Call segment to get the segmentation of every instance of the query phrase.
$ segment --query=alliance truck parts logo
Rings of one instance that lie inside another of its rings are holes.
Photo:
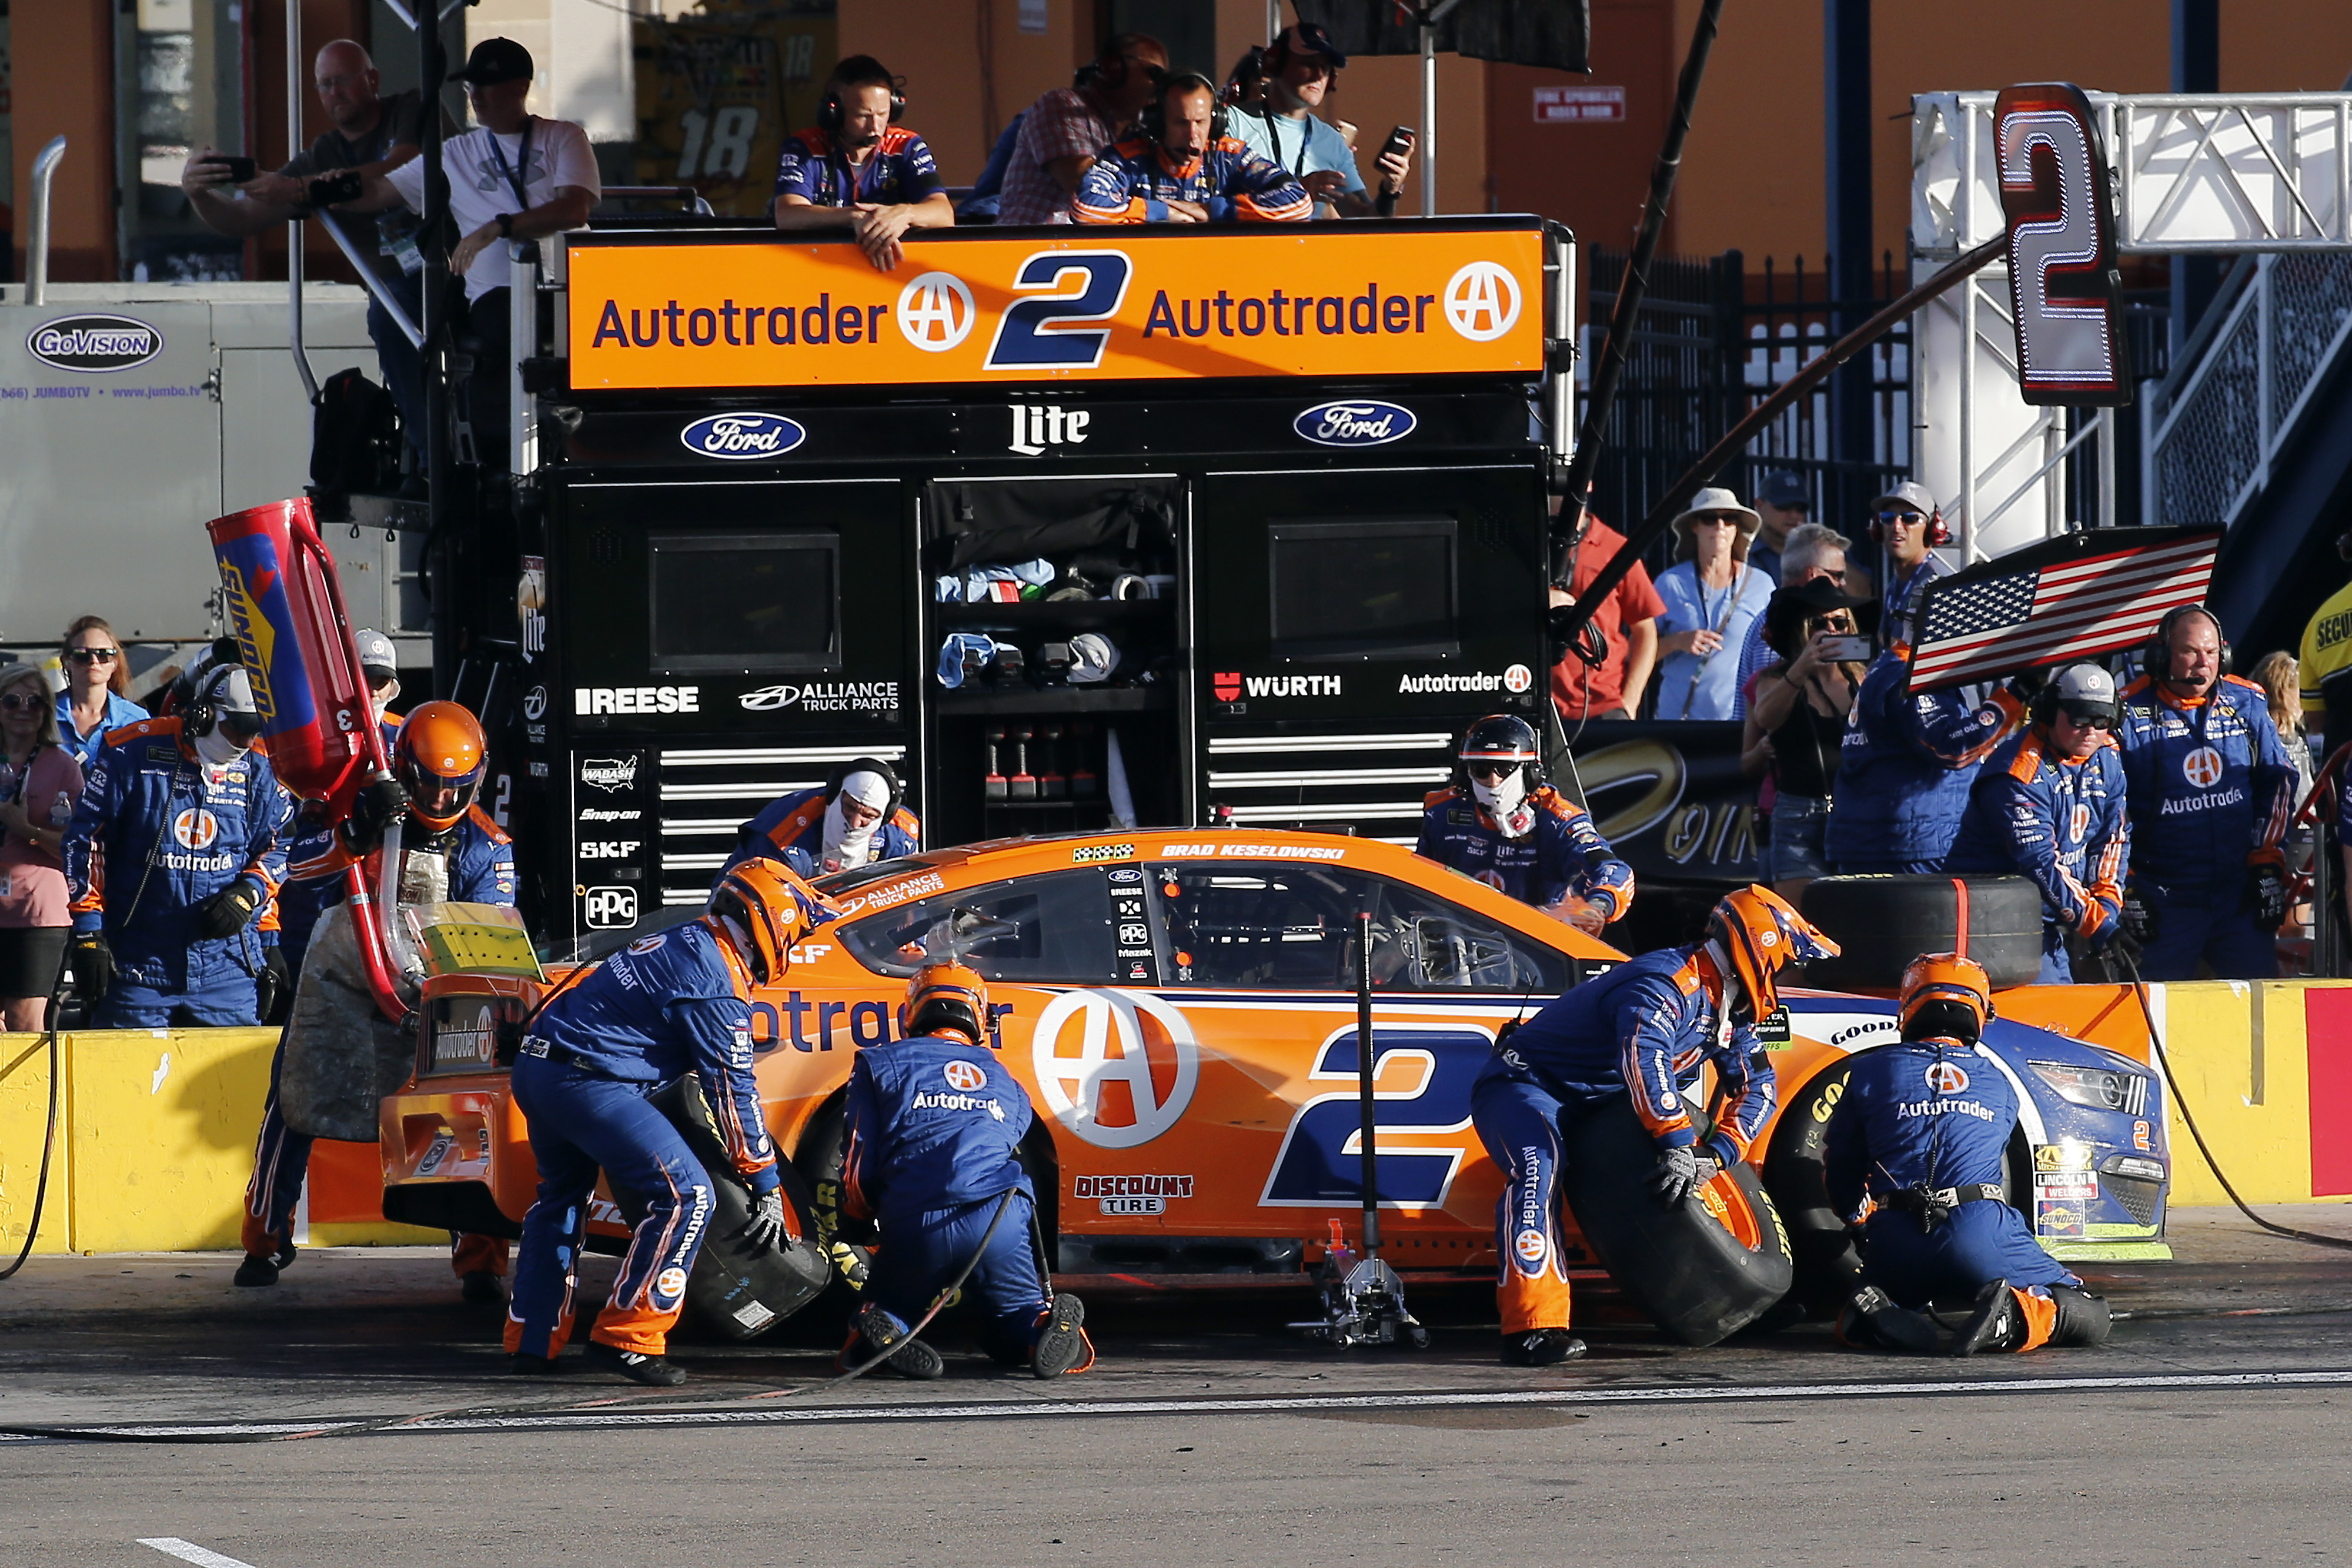
[[[772,712],[793,708],[808,713],[896,713],[900,707],[899,683],[894,681],[780,684],[746,692],[738,697],[739,707],[751,712]]]
[[[107,373],[133,368],[157,358],[163,350],[165,340],[158,329],[132,318],[107,314],[91,314],[57,319],[36,327],[26,337],[26,350],[34,358],[56,369],[79,373]]]

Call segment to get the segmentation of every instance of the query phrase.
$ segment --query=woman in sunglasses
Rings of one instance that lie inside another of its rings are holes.
[[[127,660],[108,622],[93,614],[77,618],[63,637],[60,651],[67,685],[56,699],[56,719],[60,743],[84,770],[109,732],[150,716],[149,711],[131,700]]]
[[[1762,872],[1776,892],[1793,904],[1811,880],[1830,874],[1824,843],[1843,731],[1865,671],[1870,641],[1858,633],[1853,609],[1864,601],[1846,593],[1838,580],[1823,577],[1776,591],[1764,616],[1765,643],[1776,656],[1751,682],[1743,737],[1742,770],[1747,776],[1769,779],[1774,798],[1759,804]]]
[[[60,745],[51,693],[44,674],[32,664],[16,663],[0,669],[0,1030],[30,1032],[47,1028],[47,998],[58,975],[70,919],[68,891],[59,853],[63,831],[82,793],[82,770]]]

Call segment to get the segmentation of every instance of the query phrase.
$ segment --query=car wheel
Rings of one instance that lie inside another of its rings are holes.
[[[712,1181],[712,1209],[686,1291],[687,1312],[702,1327],[738,1342],[761,1335],[815,1300],[829,1282],[832,1271],[818,1237],[811,1189],[788,1162],[778,1162],[788,1222],[797,1237],[775,1249],[748,1248],[740,1239],[756,1205],[749,1186],[735,1176],[697,1078],[688,1074],[648,1099],[674,1123]],[[641,1203],[623,1201],[633,1223],[644,1211]]]
[[[872,1257],[869,1246],[845,1242],[833,1247],[840,1226],[840,1181],[846,1132],[845,1098],[836,1095],[810,1117],[790,1162],[813,1197],[813,1213],[820,1245],[827,1247],[831,1277],[814,1310],[805,1314],[824,1333],[837,1323],[843,1329],[862,1301],[862,1285]]]
[[[1967,956],[1983,966],[1996,989],[2028,984],[2036,979],[2041,964],[2042,907],[2040,892],[2030,880],[2015,876],[1922,875],[1828,876],[1810,883],[1801,898],[1805,916],[1842,946],[1842,956],[1805,965],[1802,984],[1832,990],[1891,990],[1898,986],[1908,965],[1922,953],[1955,951],[1965,909]]]
[[[1690,1345],[1712,1345],[1757,1319],[1788,1293],[1794,1275],[1788,1230],[1751,1166],[1740,1162],[1718,1176],[1695,1198],[1669,1207],[1654,1198],[1645,1185],[1656,1164],[1656,1146],[1624,1096],[1616,1096],[1578,1117],[1567,1130],[1569,1149],[1563,1176],[1567,1201],[1584,1237],[1617,1284],[1666,1333]]]
[[[1857,1283],[1862,1261],[1850,1234],[1826,1192],[1825,1151],[1830,1122],[1850,1075],[1850,1067],[1839,1061],[1817,1075],[1789,1099],[1775,1125],[1762,1168],[1763,1185],[1780,1213],[1790,1239],[1794,1274],[1790,1301],[1801,1304],[1807,1318],[1832,1318]]]

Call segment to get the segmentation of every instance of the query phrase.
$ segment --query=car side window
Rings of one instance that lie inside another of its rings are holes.
[[[1223,861],[1213,864],[1162,864],[1150,873],[1161,927],[1164,971],[1175,985],[1253,989],[1350,990],[1356,988],[1356,915],[1371,912],[1371,968],[1374,989],[1392,991],[1459,990],[1553,996],[1570,988],[1574,973],[1569,956],[1423,891],[1386,879],[1339,868]]]
[[[988,980],[1105,985],[1118,981],[1111,898],[1101,870],[1086,868],[945,894],[841,924],[839,940],[866,967],[892,977],[908,977],[924,963],[947,960],[951,927],[960,924],[968,932],[957,944],[965,961]]]

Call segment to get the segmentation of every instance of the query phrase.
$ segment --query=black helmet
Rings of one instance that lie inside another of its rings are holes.
[[[1530,792],[1542,783],[1540,749],[1536,730],[1525,720],[1512,715],[1497,714],[1482,717],[1469,727],[1458,750],[1455,783],[1466,788],[1470,782],[1470,768],[1472,762],[1517,762],[1526,769],[1526,782]]]

